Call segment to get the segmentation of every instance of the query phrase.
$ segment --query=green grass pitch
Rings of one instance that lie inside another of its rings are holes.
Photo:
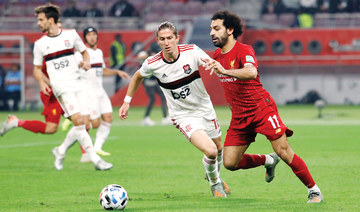
[[[327,106],[323,111],[323,118],[317,119],[317,110],[312,106],[281,106],[279,110],[282,120],[296,133],[288,140],[294,150],[307,164],[310,171],[324,195],[325,201],[320,204],[307,204],[307,190],[283,161],[277,167],[275,179],[269,184],[264,181],[265,168],[261,167],[253,169],[232,172],[222,168],[221,175],[233,192],[227,199],[214,199],[211,194],[208,182],[203,179],[204,173],[202,162],[202,153],[196,149],[172,126],[142,127],[140,123],[145,108],[131,108],[128,120],[122,122],[117,116],[117,109],[114,109],[114,121],[108,141],[104,144],[104,150],[113,153],[104,159],[115,164],[111,171],[96,171],[91,163],[79,163],[80,153],[79,145],[75,144],[67,153],[63,170],[57,172],[53,165],[54,159],[50,150],[61,143],[67,133],[60,131],[53,135],[35,134],[20,128],[12,130],[0,139],[0,211],[103,211],[98,200],[99,193],[105,185],[115,183],[124,186],[130,198],[125,211],[303,211],[360,211],[360,106]],[[272,152],[271,146],[264,136],[258,134],[256,142],[251,145],[247,152],[263,154]],[[230,118],[230,110],[226,107],[215,107],[221,124],[224,139]],[[44,120],[39,112],[21,112],[15,113],[19,118]],[[160,123],[161,115],[159,108],[155,108],[151,115],[154,120]],[[1,112],[0,117],[1,123],[6,119],[7,113]],[[93,139],[96,133],[92,131],[91,135]]]

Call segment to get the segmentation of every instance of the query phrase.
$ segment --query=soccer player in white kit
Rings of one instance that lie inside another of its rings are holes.
[[[45,95],[49,90],[49,85],[51,85],[53,91],[65,113],[71,119],[74,124],[74,129],[72,134],[80,144],[86,152],[90,154],[91,161],[93,162],[96,169],[101,170],[108,170],[114,166],[110,163],[106,162],[95,153],[91,139],[85,128],[84,118],[80,115],[81,105],[79,98],[80,89],[77,85],[77,78],[79,77],[78,66],[74,54],[75,50],[81,52],[84,59],[80,65],[83,69],[87,70],[90,68],[89,57],[85,46],[80,37],[75,30],[62,30],[57,24],[60,14],[60,9],[55,5],[51,4],[47,4],[38,7],[34,10],[37,15],[37,24],[43,32],[47,33],[35,42],[34,49],[34,76],[42,76],[43,80],[38,80],[42,77],[37,77],[41,90]],[[66,148],[60,148],[65,145],[59,145],[61,146],[55,147],[52,151],[55,158],[55,167],[59,170],[63,168],[63,163],[66,151],[69,146],[65,144]],[[47,71],[49,76],[49,80],[41,73],[42,61],[45,60]]]
[[[130,82],[124,102],[119,111],[119,116],[122,120],[127,118],[131,99],[143,81],[144,77],[155,76],[166,98],[170,116],[176,126],[185,137],[197,148],[204,153],[203,162],[206,171],[206,175],[209,180],[212,193],[214,197],[224,198],[230,192],[229,188],[226,184],[220,177],[219,171],[222,161],[222,154],[221,131],[212,103],[208,94],[200,77],[198,67],[204,64],[200,58],[210,58],[208,55],[195,45],[178,45],[179,37],[177,30],[174,24],[170,22],[163,22],[159,26],[156,32],[157,41],[163,51],[146,59],[139,70],[135,73]]]
[[[101,49],[97,48],[98,34],[97,30],[94,27],[90,26],[85,28],[83,32],[83,37],[85,41],[89,46],[87,49],[90,59],[90,69],[82,73],[86,85],[87,99],[90,111],[90,116],[91,128],[95,129],[98,128],[94,145],[94,151],[100,155],[106,156],[111,154],[110,153],[103,151],[102,147],[106,140],[110,132],[110,128],[113,120],[112,113],[112,105],[110,99],[107,94],[103,86],[102,76],[112,76],[117,75],[123,79],[130,79],[130,76],[125,72],[120,70],[110,69],[106,67],[104,60],[103,53]]]

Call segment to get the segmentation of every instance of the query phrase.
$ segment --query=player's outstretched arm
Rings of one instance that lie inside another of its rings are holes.
[[[131,98],[133,97],[135,93],[138,89],[142,82],[144,78],[141,75],[139,71],[137,71],[133,76],[130,81],[124,102],[122,106],[120,107],[119,112],[119,118],[123,120],[127,118],[128,116],[128,111],[130,107]]]
[[[130,76],[124,71],[115,69],[111,69],[106,67],[106,68],[103,69],[103,75],[106,76],[112,76],[117,75],[123,79],[130,79]]]
[[[205,70],[210,70],[210,75],[211,75],[215,72],[217,74],[222,74],[226,71],[222,66],[222,65],[215,60],[214,60],[207,58],[201,58],[201,60],[206,64],[202,65],[205,67]]]
[[[205,64],[204,66],[206,70],[210,70],[210,75],[214,72],[218,74],[220,74],[225,75],[237,78],[241,80],[248,80],[255,79],[257,76],[257,70],[255,66],[249,63],[245,64],[243,68],[237,69],[232,69],[226,70],[219,62],[215,60],[205,59],[202,58],[202,61],[206,63]]]

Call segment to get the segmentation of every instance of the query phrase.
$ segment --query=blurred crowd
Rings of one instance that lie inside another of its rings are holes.
[[[262,14],[270,14],[275,13],[273,14],[292,13],[297,13],[295,14],[306,13],[312,14],[321,13],[343,13],[360,12],[360,0],[265,0],[263,4],[262,10]]]
[[[323,27],[329,28],[334,27],[358,27],[359,23],[359,16],[351,16],[351,14],[360,14],[360,0],[264,0],[261,11],[261,19],[264,23],[273,24],[279,24],[288,27],[298,27],[302,28]]]
[[[90,2],[89,7],[87,10],[83,11],[77,8],[75,0],[69,0],[64,10],[62,15],[65,17],[102,17],[104,16],[103,11],[98,8],[97,3],[98,2],[94,1]],[[120,0],[116,2],[115,2],[110,9],[110,10],[107,15],[115,17],[125,17],[138,16],[138,12],[132,4],[126,0]]]

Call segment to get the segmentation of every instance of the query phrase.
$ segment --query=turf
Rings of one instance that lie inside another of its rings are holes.
[[[52,148],[61,143],[66,133],[60,131],[53,135],[34,134],[21,128],[12,130],[0,139],[0,211],[103,211],[97,199],[101,189],[108,184],[116,183],[125,187],[130,198],[125,211],[360,211],[360,140],[358,136],[360,125],[360,106],[328,106],[323,111],[323,118],[319,119],[317,110],[312,106],[288,106],[279,108],[282,119],[296,133],[289,140],[294,151],[302,157],[324,195],[325,201],[320,204],[307,204],[307,190],[283,161],[278,165],[274,181],[268,184],[264,179],[265,168],[261,167],[253,169],[232,172],[222,168],[221,175],[231,188],[232,194],[226,199],[213,199],[208,184],[203,178],[202,154],[196,149],[172,126],[143,127],[139,124],[145,108],[131,108],[129,119],[124,122],[118,119],[115,108],[113,129],[103,149],[112,153],[110,157],[103,158],[115,165],[111,171],[95,171],[93,165],[80,163],[80,151],[78,143],[68,151],[63,170],[57,171],[53,166]],[[250,146],[247,152],[263,154],[272,152],[271,146],[263,135],[258,135],[257,141]],[[230,113],[228,107],[215,107],[225,136],[230,117]],[[43,119],[39,112],[23,112],[14,114],[23,119]],[[152,113],[152,118],[160,123],[160,111],[157,107]],[[0,121],[6,120],[7,113],[1,112]],[[91,131],[91,136],[94,137],[95,133]]]

